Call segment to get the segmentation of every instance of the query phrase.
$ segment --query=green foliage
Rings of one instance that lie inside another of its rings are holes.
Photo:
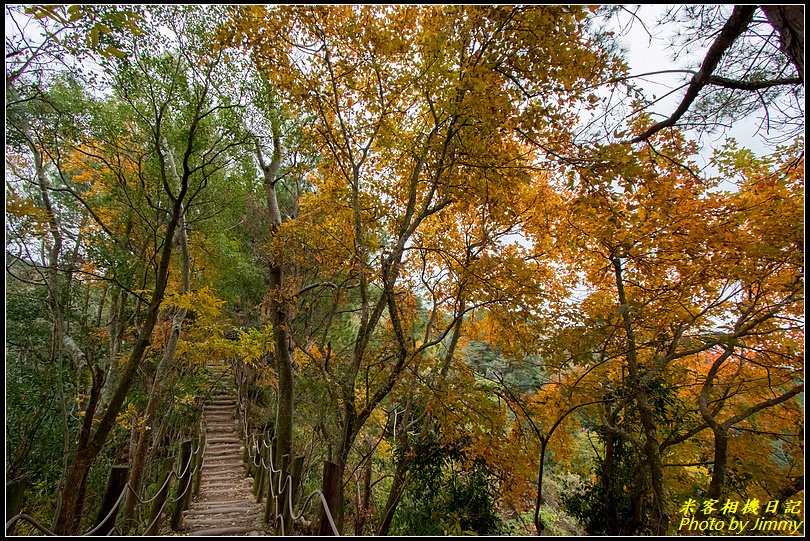
[[[506,385],[523,393],[531,392],[540,388],[546,380],[543,374],[542,362],[537,356],[529,356],[520,360],[507,358],[489,344],[472,340],[464,352],[464,361],[483,378]]]
[[[483,535],[500,533],[502,525],[495,508],[494,498],[495,482],[486,464],[479,460],[467,461],[463,452],[451,447],[443,447],[436,440],[417,443],[412,451],[415,455],[415,461],[412,467],[412,477],[392,522],[392,535]]]
[[[13,280],[7,280],[6,315],[5,400],[6,478],[10,480],[23,476],[28,476],[27,501],[36,505],[24,505],[35,517],[47,520],[56,504],[53,495],[59,483],[67,443],[77,432],[78,419],[75,415],[76,404],[65,404],[65,398],[71,396],[70,371],[67,366],[50,365],[48,348],[50,328],[43,290],[25,287]]]
[[[592,467],[592,479],[563,495],[563,503],[567,510],[581,522],[590,535],[632,535],[640,533],[647,521],[649,507],[644,489],[648,481],[644,460],[632,443],[618,435],[609,436],[607,427],[594,424],[589,419],[583,422],[602,445],[602,456],[594,456]],[[672,411],[676,404],[673,391],[659,376],[648,384],[648,395],[656,418],[661,426],[668,426],[672,421]],[[633,394],[632,388],[624,384],[614,384],[606,389],[606,396],[614,400],[624,400]],[[637,419],[632,415],[627,415],[623,420],[625,430],[633,430]],[[611,461],[607,459],[608,452],[612,457]]]
[[[629,443],[617,437],[614,449],[614,460],[609,478],[604,475],[604,462],[598,462],[594,465],[595,479],[568,493],[563,495],[563,503],[566,509],[584,525],[586,531],[592,535],[631,535],[638,534],[641,525],[636,516],[640,470],[643,466]]]

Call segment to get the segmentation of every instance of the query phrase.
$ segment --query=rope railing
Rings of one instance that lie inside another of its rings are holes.
[[[201,416],[201,440],[194,451],[190,455],[183,472],[179,475],[174,471],[170,472],[160,489],[150,498],[146,500],[142,500],[137,494],[133,492],[141,505],[154,501],[170,484],[172,477],[181,480],[185,475],[192,462],[194,462],[196,455],[201,454],[201,458],[189,477],[190,480],[181,494],[174,499],[168,498],[163,502],[155,514],[155,516],[148,526],[144,529],[144,533],[149,532],[162,517],[163,512],[168,502],[177,503],[183,499],[189,490],[193,490],[193,476],[199,471],[201,471],[204,464],[204,453],[207,443],[207,431],[205,425],[204,416]]]
[[[143,498],[128,481],[121,490],[113,505],[104,518],[99,521],[97,525],[87,532],[77,535],[82,536],[89,536],[98,534],[106,525],[111,531],[116,530],[121,531],[115,526],[109,526],[108,522],[118,511],[127,494],[131,494],[142,505],[154,501],[169,485],[173,478],[181,480],[188,475],[189,480],[193,479],[194,475],[202,469],[204,461],[204,452],[207,442],[207,431],[204,420],[204,416],[200,414],[200,440],[190,454],[185,464],[181,466],[179,473],[173,469],[167,476],[164,482],[151,498]],[[41,533],[48,536],[55,536],[60,535],[43,525],[36,519],[26,513],[22,512],[9,519],[5,524],[5,532],[8,533],[14,525],[21,521],[28,523]],[[144,529],[144,533],[149,531],[162,517],[167,503],[176,503],[182,500],[193,486],[193,482],[188,482],[182,493],[175,498],[167,498],[158,509],[152,522]],[[189,474],[189,469],[202,452],[200,459]]]
[[[294,480],[292,475],[288,473],[284,475],[283,469],[276,468],[273,455],[273,438],[268,439],[263,433],[259,439],[255,433],[249,433],[249,425],[245,408],[242,402],[242,378],[237,378],[239,419],[250,463],[256,468],[263,468],[263,476],[254,476],[254,483],[258,479],[263,482],[268,474],[272,477],[267,483],[269,490],[267,497],[272,498],[275,511],[273,519],[273,525],[280,530],[279,534],[283,536],[288,534],[285,530],[285,521],[282,513],[285,502],[288,511],[290,523],[297,521],[303,517],[309,503],[317,495],[334,536],[340,535],[330,510],[325,496],[321,490],[315,489],[301,500],[300,510],[296,512],[294,507]],[[286,494],[286,501],[282,503],[281,498]],[[273,478],[277,479],[277,487],[273,482]],[[264,461],[265,454],[269,461]]]

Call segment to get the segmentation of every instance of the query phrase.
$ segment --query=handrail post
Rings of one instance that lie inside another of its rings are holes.
[[[263,445],[259,445],[260,449],[257,450],[257,456],[259,464],[256,468],[254,479],[254,493],[257,499],[257,503],[261,503],[264,499],[265,489],[264,482],[267,475],[267,471],[264,465],[267,461],[267,450],[268,448]]]
[[[296,455],[291,462],[289,475],[284,472],[281,473],[286,477],[284,481],[284,489],[280,496],[282,508],[282,519],[284,527],[283,531],[285,535],[291,535],[292,518],[293,512],[290,505],[294,506],[297,500],[298,494],[298,486],[300,479],[303,466],[304,455]]]
[[[327,460],[324,464],[323,479],[323,492],[327,507],[329,512],[334,512],[337,508],[338,501],[341,496],[341,482],[338,464]],[[326,509],[322,509],[320,518],[319,533],[318,535],[322,536],[335,535],[329,522]]]
[[[266,479],[262,481],[267,485],[267,499],[264,511],[264,522],[270,524],[271,522],[271,510],[275,504],[277,497],[275,486],[277,486],[276,482],[277,474],[274,470],[276,466],[273,459],[274,451],[272,444],[267,453],[269,461],[269,467],[265,475]],[[273,526],[275,522],[275,517],[273,517]]]
[[[202,469],[204,460],[203,456],[205,451],[205,437],[201,430],[198,437],[197,452],[193,461],[194,470],[192,484],[192,496],[194,497],[198,496],[201,487]],[[191,498],[187,498],[187,509]]]
[[[153,502],[150,514],[150,526],[144,533],[145,536],[157,535],[159,531],[163,508],[168,496],[171,484],[170,480],[172,473],[170,469],[163,477],[163,482],[160,490],[157,496]]]
[[[292,501],[294,505],[298,502],[301,485],[301,478],[303,471],[303,464],[305,459],[305,455],[296,455],[293,459],[291,468],[292,482]]]
[[[183,511],[186,509],[188,500],[188,489],[190,484],[191,478],[192,467],[190,463],[191,457],[191,440],[182,441],[181,448],[181,456],[180,467],[183,474],[177,487],[177,499],[172,517],[171,527],[173,531],[179,532],[182,527],[183,519]]]
[[[6,517],[10,518],[16,516],[21,510],[24,499],[25,492],[28,486],[29,479],[28,475],[24,475],[6,483]],[[14,531],[16,527],[16,521],[5,534],[8,535],[14,535]]]
[[[120,500],[121,492],[126,489],[129,470],[129,465],[114,465],[111,468],[106,491],[96,521],[96,526],[100,526],[97,532],[98,535],[109,535],[115,525],[116,518],[118,513],[118,508],[113,509]]]

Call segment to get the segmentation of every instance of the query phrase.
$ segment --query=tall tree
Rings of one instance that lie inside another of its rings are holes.
[[[259,66],[282,92],[303,106],[315,118],[310,135],[326,152],[319,167],[324,180],[312,182],[323,187],[320,197],[331,196],[330,206],[343,206],[347,221],[342,232],[358,294],[358,320],[350,356],[335,367],[334,379],[342,401],[334,474],[342,479],[352,445],[374,409],[390,393],[403,371],[424,351],[440,343],[473,305],[458,310],[459,290],[454,295],[456,308],[441,330],[419,345],[410,336],[407,312],[403,311],[410,244],[427,224],[465,208],[487,209],[500,197],[505,213],[510,195],[517,197],[534,173],[529,151],[522,145],[522,132],[541,138],[565,137],[563,127],[572,124],[566,110],[543,102],[544,90],[558,83],[570,91],[571,103],[576,102],[576,84],[613,65],[603,55],[592,49],[583,34],[584,11],[577,8],[396,8],[347,7],[343,8],[247,9],[236,13],[229,31],[235,41],[249,48]],[[384,325],[389,327],[393,350],[389,372],[376,376],[381,385],[361,404],[357,403],[357,380]],[[270,47],[264,36],[286,36]],[[337,497],[339,518],[343,514]]]
[[[200,67],[189,68],[184,59],[170,56],[158,57],[148,55],[145,49],[132,45],[132,61],[119,60],[108,65],[112,85],[123,110],[127,112],[127,125],[131,146],[118,146],[122,141],[114,131],[101,132],[100,145],[83,152],[119,182],[124,193],[130,190],[139,191],[156,212],[158,219],[152,226],[154,233],[154,260],[151,296],[145,300],[145,315],[132,348],[117,380],[108,382],[114,389],[95,423],[94,408],[89,406],[74,455],[64,478],[56,529],[61,533],[75,533],[82,513],[82,487],[92,463],[101,451],[124,403],[149,345],[166,290],[176,231],[181,222],[184,208],[205,186],[211,173],[221,166],[223,149],[232,143],[214,140],[212,144],[201,144],[213,128],[217,111],[224,107],[211,100],[211,74],[220,59],[208,57]],[[178,178],[172,178],[166,142],[179,157]]]
[[[682,156],[675,162],[648,150],[645,158],[624,148],[604,149],[611,157],[582,176],[579,196],[573,204],[569,223],[592,262],[587,278],[596,290],[591,299],[603,305],[602,326],[606,326],[609,349],[596,366],[611,359],[622,359],[621,385],[630,391],[614,407],[614,416],[633,404],[640,426],[637,434],[615,425],[606,417],[602,421],[606,429],[635,444],[646,461],[653,500],[651,532],[666,533],[669,517],[660,416],[666,413],[656,405],[656,394],[678,364],[702,352],[725,351],[707,375],[702,394],[705,403],[717,371],[732,351],[747,339],[767,332],[783,318],[789,318],[803,301],[794,218],[789,219],[793,226],[781,227],[770,222],[774,211],[750,216],[747,204],[738,205],[738,198],[751,202],[745,179],[738,194],[712,188],[720,180],[697,179],[680,162],[688,162],[689,146],[678,138],[660,142],[666,156]],[[788,188],[792,175],[770,171],[770,181],[782,185],[778,195],[765,196],[769,203],[777,205],[791,218],[797,214],[787,209],[798,201]],[[800,385],[765,403],[761,407],[774,406],[803,390]],[[716,425],[706,409],[702,407],[707,424]],[[758,243],[752,240],[760,233],[766,236]],[[758,167],[752,163],[742,166],[753,171]],[[746,163],[730,158],[726,163]],[[744,233],[729,224],[740,224]],[[778,332],[790,332],[792,324]],[[759,410],[753,405],[750,414]]]

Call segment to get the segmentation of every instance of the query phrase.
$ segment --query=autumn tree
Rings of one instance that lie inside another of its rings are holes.
[[[185,208],[205,187],[211,175],[222,166],[223,152],[234,143],[213,137],[217,112],[228,106],[211,99],[212,70],[220,62],[216,56],[204,58],[202,63],[191,67],[185,57],[150,51],[141,43],[130,41],[132,61],[112,57],[104,66],[115,94],[113,107],[99,107],[100,112],[115,112],[123,122],[113,127],[102,120],[87,132],[75,133],[64,141],[71,143],[87,164],[109,180],[122,195],[136,196],[150,209],[156,220],[142,224],[152,231],[152,249],[148,250],[151,291],[148,297],[141,297],[145,314],[127,359],[117,377],[108,377],[105,383],[112,391],[98,412],[102,381],[100,372],[96,373],[77,447],[64,478],[61,502],[56,523],[57,532],[74,533],[82,513],[83,486],[89,469],[111,433],[149,345],[167,286],[176,230],[181,227]],[[99,228],[116,241],[126,245],[127,238],[117,237],[118,231],[109,218],[87,203],[87,208]],[[63,149],[57,149],[48,164],[64,174]],[[66,189],[80,201],[85,202],[81,190],[68,185]],[[144,218],[135,207],[133,220]],[[58,248],[58,236],[53,245]]]
[[[450,8],[436,9],[401,8],[392,11],[373,8],[273,9],[248,8],[236,14],[230,32],[234,39],[250,49],[258,64],[280,91],[302,105],[315,119],[310,134],[326,152],[319,167],[323,180],[313,181],[323,206],[324,197],[332,198],[328,206],[346,209],[340,235],[352,263],[348,270],[358,290],[358,319],[356,334],[345,362],[332,362],[341,400],[340,435],[336,449],[337,476],[341,479],[352,445],[364,423],[395,385],[402,372],[427,349],[440,344],[473,305],[463,306],[461,287],[443,302],[450,318],[427,317],[439,327],[420,344],[409,339],[410,316],[402,303],[408,298],[408,259],[420,252],[407,247],[423,230],[465,208],[492,209],[496,201],[508,215],[509,198],[521,196],[521,186],[534,176],[530,152],[521,146],[520,130],[549,137],[564,136],[556,128],[571,124],[564,108],[542,103],[543,89],[555,84],[571,89],[576,82],[612,65],[590,50],[581,32],[583,11],[565,9],[552,13],[541,8],[475,9]],[[356,380],[385,327],[392,348],[391,369],[376,375],[380,386],[358,405]],[[550,52],[563,44],[570,43],[561,69],[554,68],[556,84],[547,78]],[[291,39],[277,42],[287,56],[271,53],[260,36],[276,32]],[[528,29],[554,19],[544,33]],[[483,238],[487,246],[495,245],[488,236]]]
[[[719,179],[696,179],[681,162],[688,162],[689,146],[676,137],[660,142],[666,156],[684,156],[677,162],[650,151],[628,152],[628,148],[604,148],[603,163],[583,171],[578,186],[579,196],[573,201],[570,225],[591,260],[586,276],[594,292],[587,301],[601,307],[604,344],[596,366],[621,360],[622,370],[609,377],[626,390],[600,421],[604,429],[633,444],[645,461],[653,502],[650,528],[654,532],[667,532],[669,512],[663,458],[673,451],[665,445],[661,430],[666,410],[657,405],[656,389],[666,384],[680,363],[704,352],[721,352],[704,385],[701,410],[707,423],[722,431],[706,410],[716,372],[736,347],[764,333],[786,337],[795,330],[794,323],[779,324],[802,304],[800,249],[796,250],[797,222],[782,227],[768,221],[777,213],[748,214],[749,207],[737,203],[738,198],[748,199],[745,180],[739,193],[718,190]],[[751,407],[749,414],[785,401],[802,390],[801,384],[780,392],[773,387],[774,397]],[[638,416],[639,431],[618,425],[618,418],[629,415],[628,404]],[[772,200],[774,205],[792,205],[799,200],[788,188]],[[761,286],[772,278],[776,280],[766,295]],[[722,451],[716,458],[718,476],[722,470]],[[757,242],[755,230],[765,236]]]
[[[665,14],[683,33],[676,46],[707,48],[699,69],[687,65],[682,103],[660,123],[646,112],[657,102],[637,86],[609,32],[596,26],[602,14],[633,17],[633,8],[569,6],[35,6],[7,8],[6,129],[8,477],[32,477],[42,493],[60,491],[60,503],[36,494],[36,518],[53,518],[59,534],[76,534],[96,496],[103,466],[112,461],[130,463],[129,485],[144,497],[175,439],[190,434],[208,359],[238,360],[247,382],[240,397],[249,427],[273,438],[274,464],[286,472],[294,455],[305,455],[302,480],[308,490],[321,486],[340,532],[393,534],[500,533],[520,522],[524,532],[555,533],[546,513],[560,499],[591,534],[669,533],[676,506],[689,496],[787,498],[803,489],[803,139],[793,137],[803,122],[803,39],[795,6],[682,6]],[[701,171],[694,128],[714,128],[756,111],[763,112],[782,145],[774,156],[758,157],[732,140],[724,144]],[[123,526],[137,531],[138,497],[127,499]],[[284,509],[283,530],[316,528],[311,514],[294,523]],[[572,484],[552,490],[561,471]],[[320,532],[332,532],[322,512]]]

